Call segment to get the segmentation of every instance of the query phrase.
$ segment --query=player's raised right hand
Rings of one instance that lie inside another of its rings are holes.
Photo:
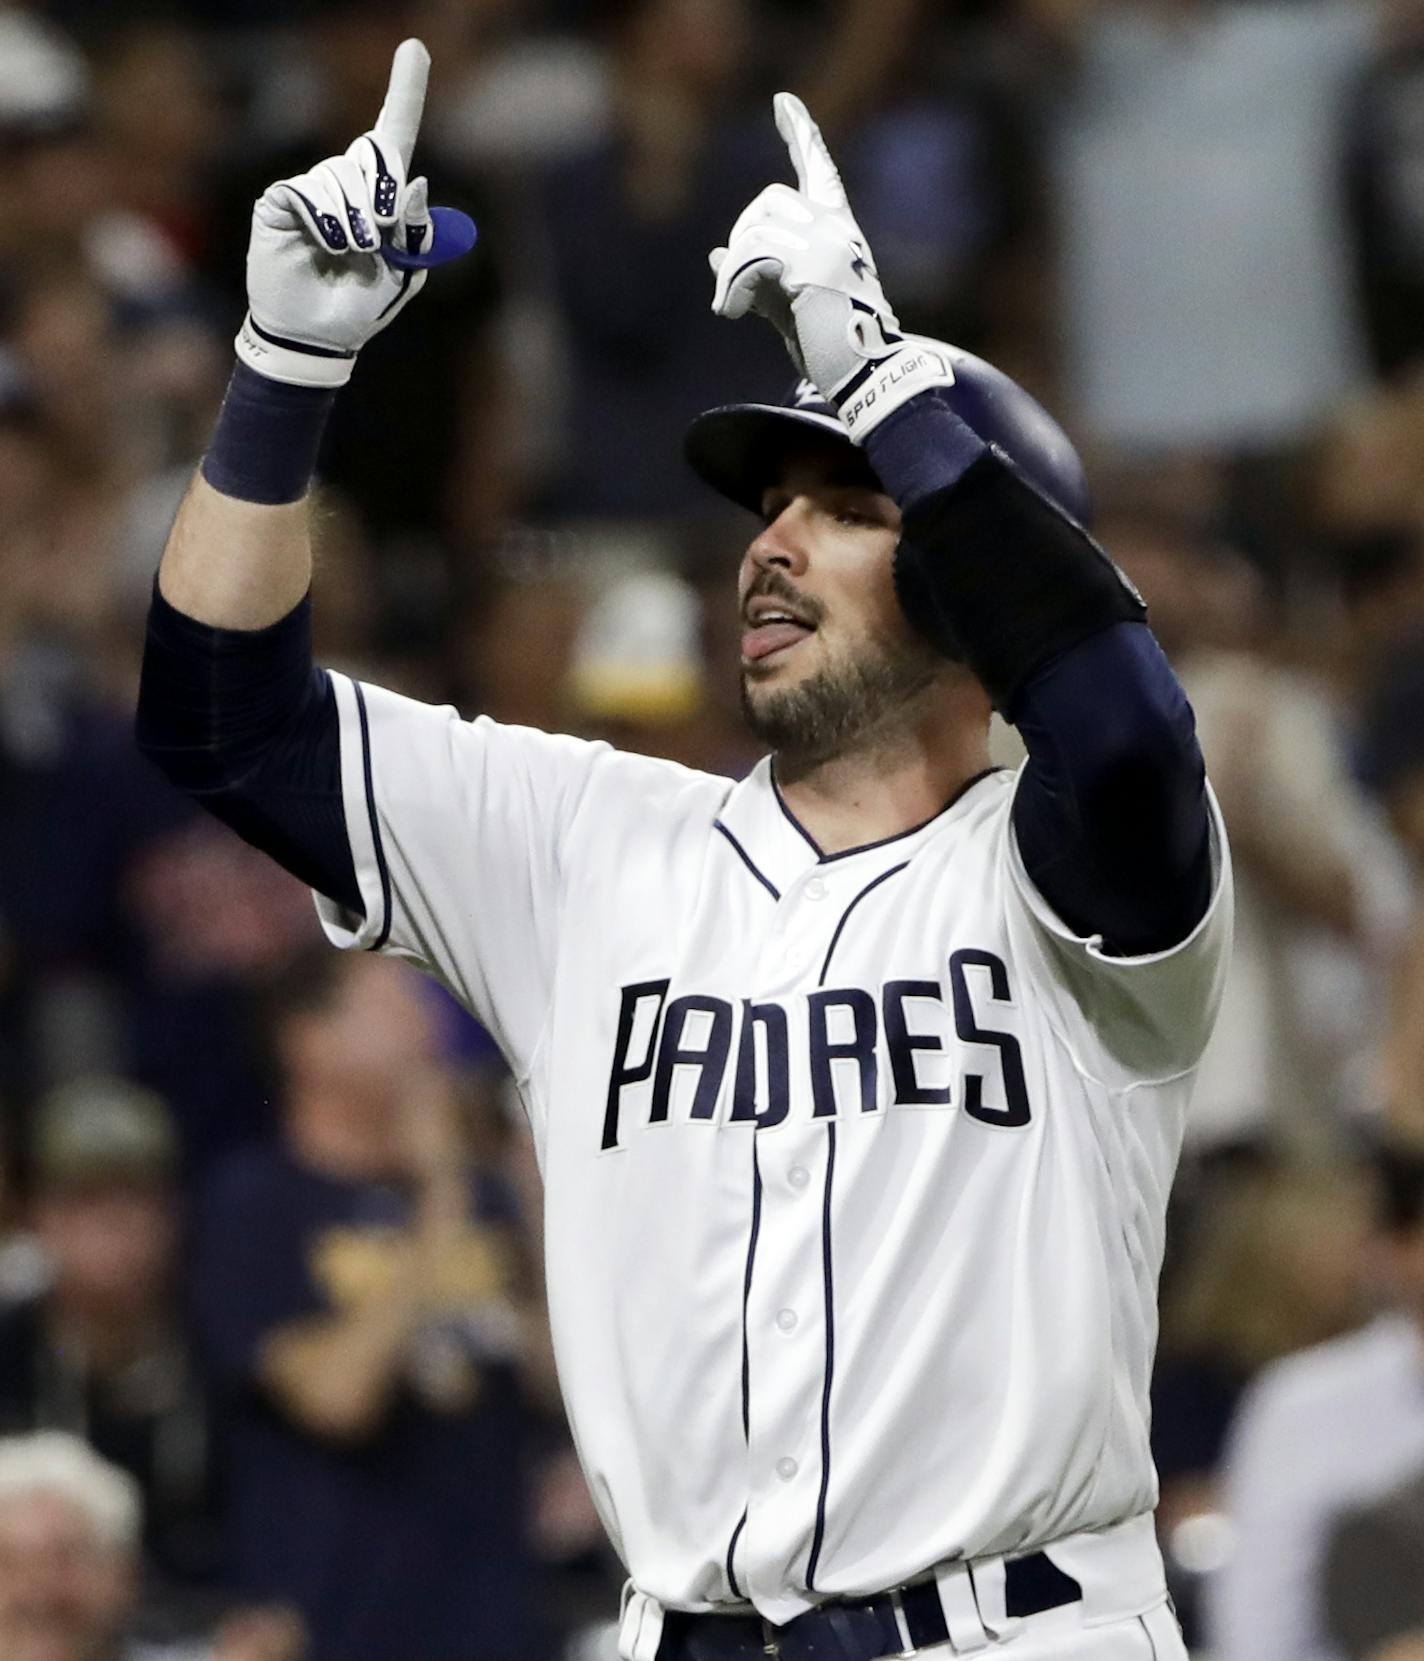
[[[235,343],[240,360],[267,378],[300,385],[334,388],[347,382],[359,349],[390,322],[423,286],[429,266],[467,251],[476,237],[472,221],[451,209],[428,209],[425,178],[408,178],[426,94],[430,57],[422,42],[408,38],[395,51],[386,98],[374,126],[340,155],[324,160],[309,171],[271,185],[255,203],[247,261],[248,312]]]
[[[779,183],[766,187],[745,209],[732,228],[727,247],[714,248],[709,259],[716,277],[712,310],[732,320],[753,312],[767,318],[781,333],[798,374],[810,379],[837,409],[852,440],[861,444],[882,420],[917,392],[954,383],[953,367],[938,344],[905,336],[885,294],[866,240],[851,211],[839,173],[817,125],[800,99],[783,91],[774,100],[775,119],[798,179],[795,189]]]

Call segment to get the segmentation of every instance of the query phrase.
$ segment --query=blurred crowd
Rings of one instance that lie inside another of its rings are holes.
[[[144,609],[165,530],[220,403],[242,301],[247,215],[263,185],[344,147],[378,109],[394,42],[419,33],[436,63],[419,157],[435,200],[469,209],[481,241],[365,352],[331,423],[321,469],[316,615],[320,659],[414,695],[740,775],[755,758],[737,718],[733,580],[748,528],[681,464],[681,430],[702,407],[786,390],[791,375],[770,330],[713,319],[706,259],[750,195],[786,170],[768,113],[773,90],[799,90],[826,129],[901,321],[991,357],[1060,414],[1088,458],[1102,540],[1146,592],[1157,631],[1191,694],[1239,876],[1237,939],[1224,1013],[1203,1068],[1174,1205],[1153,1413],[1164,1547],[1188,1637],[1211,1661],[1422,1661],[1424,1631],[1424,0],[173,0],[0,4],[0,1655],[7,1661],[520,1661],[607,1657],[619,1581],[563,1427],[540,1304],[538,1187],[528,1143],[490,1040],[436,987],[393,965],[322,949],[309,895],[148,773],[129,737]]]

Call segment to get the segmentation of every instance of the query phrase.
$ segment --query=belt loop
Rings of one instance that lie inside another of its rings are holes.
[[[935,1580],[950,1640],[956,1655],[971,1654],[988,1647],[994,1640],[985,1627],[967,1565],[961,1561],[939,1565],[935,1571]]]
[[[904,1607],[903,1599],[900,1589],[895,1589],[890,1592],[890,1599],[897,1632],[901,1646],[900,1656],[908,1657],[913,1655],[916,1647],[910,1631]]]
[[[996,1556],[973,1561],[969,1566],[970,1577],[980,1615],[985,1626],[995,1638],[1004,1636],[1008,1626],[1005,1558]]]
[[[637,1590],[630,1579],[624,1586],[618,1643],[618,1650],[621,1661],[656,1661],[662,1635],[664,1614],[661,1604],[650,1596]]]

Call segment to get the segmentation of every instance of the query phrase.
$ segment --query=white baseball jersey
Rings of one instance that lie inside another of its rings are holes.
[[[546,1188],[547,1290],[559,1371],[576,1444],[599,1511],[637,1587],[666,1606],[692,1611],[749,1605],[781,1624],[825,1597],[886,1590],[945,1560],[1018,1551],[1149,1512],[1157,1497],[1148,1441],[1148,1388],[1165,1209],[1193,1072],[1210,1030],[1230,938],[1230,869],[1213,803],[1214,891],[1207,917],[1179,948],[1139,959],[1114,958],[1067,930],[1033,888],[1011,831],[1012,772],[986,773],[925,826],[864,848],[824,858],[783,806],[767,761],[740,784],[594,744],[457,716],[337,677],[345,810],[365,919],[318,902],[336,944],[386,950],[429,967],[487,1024],[506,1054],[531,1119]]]

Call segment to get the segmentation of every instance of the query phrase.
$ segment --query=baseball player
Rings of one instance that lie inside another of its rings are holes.
[[[312,885],[331,940],[416,961],[453,988],[499,1040],[527,1109],[546,1185],[548,1303],[569,1421],[592,1493],[629,1573],[619,1635],[624,1661],[864,1661],[887,1654],[1160,1661],[1183,1656],[1154,1539],[1147,1408],[1165,1208],[1194,1070],[1211,1025],[1230,930],[1229,862],[1184,699],[1145,624],[1142,603],[1087,533],[1082,473],[1062,432],[1012,383],[964,353],[902,335],[817,128],[794,97],[775,102],[797,179],[759,194],[712,257],[717,312],[758,315],[781,331],[802,383],[787,406],[730,406],[694,424],[687,453],[702,475],[757,516],[728,601],[740,606],[745,714],[772,754],[738,784],[597,744],[459,717],[311,665],[307,490],[323,416],[363,342],[417,292],[426,260],[469,238],[432,220],[411,167],[428,58],[407,41],[377,125],[344,155],[268,190],[255,209],[239,360],[212,444],[168,541],[153,605],[139,713],[140,741],[171,777]],[[992,704],[1019,725],[1029,758],[1017,775],[989,767],[985,738]]]

